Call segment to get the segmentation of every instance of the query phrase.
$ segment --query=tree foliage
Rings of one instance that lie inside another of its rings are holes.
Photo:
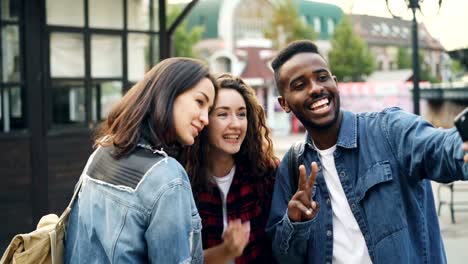
[[[455,60],[451,60],[450,68],[453,73],[456,74],[462,73],[464,70],[464,69],[461,63],[459,62],[461,61]]]
[[[375,69],[375,61],[374,57],[363,40],[355,33],[353,31],[350,19],[344,15],[336,28],[331,40],[332,48],[329,54],[329,60],[333,74],[336,74],[338,81],[361,81]]]
[[[422,81],[427,81],[431,83],[439,83],[440,81],[437,77],[432,74],[432,72],[430,64],[426,63],[423,58],[424,58],[424,53],[421,51],[419,54],[420,73],[419,78]]]
[[[201,40],[204,30],[205,30],[203,26],[195,26],[190,29],[188,28],[188,24],[185,19],[177,28],[174,33],[172,42],[173,48],[172,56],[181,57],[197,57],[197,54],[193,51],[193,46]],[[169,27],[176,19],[178,17],[182,10],[181,6],[169,6],[168,11],[167,23]]]
[[[420,65],[419,69],[420,73],[419,78],[422,81],[428,81],[432,83],[434,83],[439,82],[438,78],[432,74],[431,68],[429,64],[425,63],[424,58],[424,52],[420,50],[419,55],[419,65]],[[412,52],[408,51],[408,49],[400,47],[398,50],[397,57],[397,65],[398,69],[412,69],[413,65]]]
[[[313,28],[300,18],[296,3],[294,0],[272,0],[271,3],[273,6],[273,14],[270,23],[270,27],[264,31],[265,37],[271,40],[273,44],[273,48],[278,49],[295,40],[304,39],[312,40],[316,38],[317,34],[313,29]]]
[[[398,48],[397,57],[397,68],[400,69],[407,69],[412,68],[412,56],[409,51],[405,48],[401,47]]]

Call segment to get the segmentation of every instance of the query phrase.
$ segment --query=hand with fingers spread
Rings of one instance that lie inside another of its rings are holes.
[[[237,220],[230,221],[227,228],[223,234],[223,245],[225,250],[225,254],[227,255],[229,259],[233,259],[241,255],[245,247],[248,243],[250,234],[250,222],[246,222],[242,223],[240,219],[235,219]]]
[[[288,215],[289,219],[293,222],[301,222],[309,220],[315,217],[318,212],[319,208],[319,204],[312,200],[312,190],[316,180],[318,169],[316,162],[312,162],[311,167],[311,173],[308,179],[306,177],[306,172],[304,164],[299,166],[299,171],[300,171],[298,183],[298,188],[296,192],[292,197],[288,204]]]

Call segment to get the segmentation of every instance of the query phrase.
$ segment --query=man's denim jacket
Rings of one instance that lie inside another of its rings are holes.
[[[441,182],[449,182],[468,179],[467,167],[463,162],[462,142],[455,129],[444,130],[435,128],[417,116],[404,112],[397,108],[390,108],[381,112],[356,114],[344,111],[334,157],[338,175],[353,214],[364,236],[373,263],[446,263],[446,257],[438,223],[430,180]],[[271,210],[267,230],[273,241],[273,251],[279,263],[331,263],[333,254],[333,238],[332,211],[329,194],[322,172],[320,163],[309,136],[307,134],[306,145],[300,154],[309,176],[311,162],[315,161],[320,166],[313,192],[313,199],[320,204],[319,213],[310,221],[292,223],[287,214],[287,204],[296,190],[291,190],[287,162],[284,158],[277,173]]]
[[[201,240],[201,219],[196,208],[187,174],[179,163],[164,152],[145,149],[145,145],[140,145],[130,156],[115,160],[103,151],[110,147],[101,147],[94,152],[82,174],[83,185],[78,198],[72,208],[65,240],[65,263],[203,263],[203,254]]]

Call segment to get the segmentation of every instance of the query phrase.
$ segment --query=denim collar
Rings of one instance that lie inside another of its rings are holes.
[[[336,145],[340,147],[351,149],[353,148],[357,148],[357,116],[353,113],[345,110],[341,110],[342,114],[343,114],[339,132],[338,139]],[[312,149],[314,149],[313,146],[312,138],[310,137],[308,132],[305,133],[306,138],[305,140],[306,144]]]
[[[345,148],[351,149],[352,148],[357,148],[357,115],[349,111],[343,110],[342,111],[343,115],[338,138],[337,145],[338,146]]]

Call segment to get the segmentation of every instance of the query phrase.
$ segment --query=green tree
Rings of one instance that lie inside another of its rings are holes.
[[[422,51],[420,51],[418,55],[419,55],[419,66],[420,64],[419,71],[419,77],[420,81],[427,81],[431,83],[436,83],[440,82],[437,77],[432,74],[431,70],[431,66],[424,61],[424,52]],[[412,68],[412,55],[410,60],[411,62],[411,66],[408,68]]]
[[[420,67],[420,75],[419,77],[420,81],[427,81],[431,83],[439,83],[440,81],[437,77],[432,74],[430,65],[424,62],[423,59],[421,52],[419,55]]]
[[[453,73],[456,74],[463,72],[464,69],[463,68],[462,63],[461,65],[460,61],[452,59],[451,61],[450,68]]]
[[[273,48],[278,49],[295,40],[303,39],[307,39],[311,40],[315,39],[317,35],[311,26],[306,23],[300,18],[296,1],[292,0],[272,0],[271,3],[273,7],[273,14],[270,23],[270,27],[264,31],[265,37],[271,40],[273,44]]]
[[[400,47],[398,48],[397,57],[397,68],[400,69],[408,69],[412,68],[412,57],[410,53],[406,48]]]
[[[193,51],[193,46],[201,40],[204,30],[204,26],[195,26],[190,29],[188,28],[188,24],[185,19],[177,28],[174,33],[172,41],[173,46],[173,50],[172,55],[179,57],[197,57],[197,54]],[[169,27],[176,19],[178,17],[182,10],[181,6],[169,6],[168,9],[167,23]]]
[[[419,54],[419,58],[420,72],[419,79],[422,81],[428,81],[432,83],[440,82],[437,77],[436,77],[431,73],[431,69],[430,65],[424,62],[424,52],[420,50]],[[408,50],[404,48],[400,47],[398,50],[397,57],[397,65],[398,69],[412,69],[413,66],[412,61],[412,53]]]
[[[344,16],[337,26],[331,40],[332,48],[329,54],[329,59],[332,70],[339,81],[362,81],[366,75],[368,75],[375,69],[375,59],[365,43],[357,34],[353,32],[352,26],[350,20],[347,16]]]

